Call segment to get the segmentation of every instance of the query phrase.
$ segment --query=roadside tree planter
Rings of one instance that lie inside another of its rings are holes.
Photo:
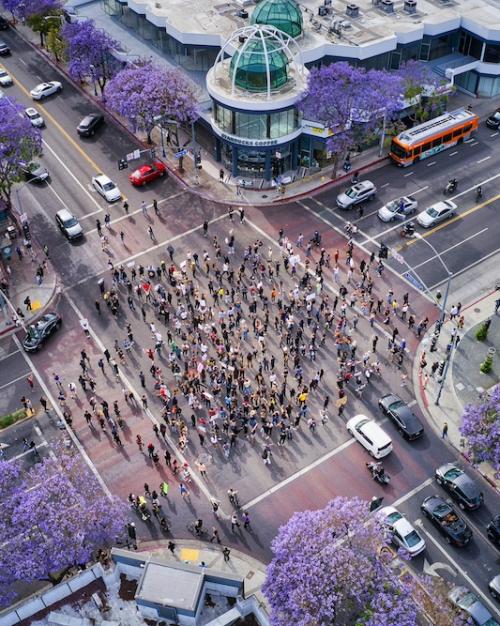
[[[488,319],[483,322],[479,328],[476,333],[476,339],[479,341],[484,341],[487,337],[488,331],[491,324],[491,319]]]
[[[484,361],[481,363],[480,368],[481,373],[485,374],[489,374],[491,372],[493,363],[493,358],[496,352],[496,350],[493,346],[488,349],[488,353]]]

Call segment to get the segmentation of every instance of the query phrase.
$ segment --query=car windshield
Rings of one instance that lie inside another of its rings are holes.
[[[439,518],[443,518],[452,513],[452,509],[446,503],[442,503],[437,506],[434,510],[434,512],[435,516]]]
[[[0,70],[0,77],[4,77],[8,75],[6,71],[4,70]]]
[[[37,113],[34,111],[29,111],[31,112],[27,112],[27,116],[31,119],[38,117],[38,113]]]
[[[396,212],[398,209],[400,205],[400,201],[398,200],[393,200],[386,205],[386,209],[390,211],[391,212]]]
[[[414,530],[405,536],[405,541],[409,548],[413,547],[419,543],[421,542],[421,538],[415,530]]]
[[[496,121],[500,121],[500,111],[496,111],[491,117],[491,119],[494,119]]]
[[[392,525],[399,520],[402,519],[402,515],[398,512],[394,511],[387,516],[386,521],[388,524]]]
[[[469,608],[477,602],[477,598],[471,591],[460,598],[459,603],[460,606],[465,609]]]
[[[454,467],[450,469],[444,474],[444,477],[448,480],[452,480],[464,473],[458,468]]]
[[[106,191],[110,191],[114,189],[115,189],[115,184],[110,181],[111,182],[108,182],[103,185],[103,189]]]
[[[427,209],[427,214],[432,217],[437,217],[439,213],[435,208],[431,207],[432,208]]]
[[[358,192],[352,187],[346,191],[346,195],[350,198],[356,198],[358,194]]]
[[[65,220],[63,220],[63,223],[64,227],[69,228],[78,225],[78,223],[77,219],[73,216],[71,216],[71,217]]]

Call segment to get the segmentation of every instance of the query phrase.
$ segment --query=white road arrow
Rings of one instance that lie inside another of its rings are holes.
[[[445,563],[439,562],[430,563],[424,558],[423,570],[424,574],[432,576],[440,576],[437,570],[442,569],[449,572],[452,576],[456,576],[457,572],[449,565]]]

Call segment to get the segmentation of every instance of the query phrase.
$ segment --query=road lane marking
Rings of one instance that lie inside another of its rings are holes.
[[[36,101],[36,106],[42,110],[45,117],[51,121],[51,122],[75,149],[97,172],[101,172],[101,168],[95,163],[85,151],[69,134],[57,121],[53,115],[49,113],[45,106],[40,101]],[[25,94],[27,98],[32,99],[29,91],[18,79],[14,77],[14,81],[20,90]],[[43,81],[41,78],[37,77],[42,83]]]
[[[478,164],[482,163],[490,159],[491,158],[491,154],[490,156],[488,156],[476,161],[477,165]]]
[[[34,455],[35,454],[31,448],[30,449],[23,451],[25,452],[20,453],[15,456],[8,459],[7,458],[7,462],[12,462],[16,460],[20,459],[30,454]],[[48,445],[48,444],[45,440],[35,445],[36,446],[37,450],[43,447],[49,446]]]
[[[68,425],[59,405],[53,396],[50,390],[45,383],[41,375],[32,360],[24,350],[21,350],[22,347],[17,335],[13,335],[13,338],[27,364],[34,376],[37,380],[45,396],[49,401],[58,417],[65,426],[66,433],[81,455],[96,478],[105,493],[109,499],[113,498],[112,494],[103,480],[92,461],[76,436],[76,435]]]
[[[396,508],[405,502],[410,499],[426,487],[434,483],[434,478],[432,477],[427,479],[411,490],[406,493],[402,496],[393,502],[392,505]],[[415,402],[416,404],[416,399]]]
[[[458,154],[458,151],[455,151],[449,154],[450,157],[455,155]]]
[[[20,57],[18,57],[18,60],[25,66],[27,66],[26,62]]]
[[[471,235],[455,244],[445,249],[440,251],[439,254],[435,254],[424,261],[412,267],[412,270],[417,269],[421,267],[429,262],[450,251],[458,247],[464,243],[482,234],[488,230],[488,227],[485,228],[472,235]]]
[[[433,161],[429,163],[428,162],[427,167],[430,167],[436,164],[436,161]]]
[[[16,383],[23,379],[27,379],[26,378],[30,373],[30,371],[27,371],[26,373],[16,378],[1,386],[0,385],[0,390],[1,390],[8,387],[9,386]]]
[[[390,183],[388,182],[386,183],[383,184],[383,186],[382,184],[380,188],[384,188],[388,186]]]
[[[14,351],[5,355],[1,357],[0,356],[0,361],[6,360],[7,359],[14,355],[19,353],[21,351],[19,350],[14,350]]]
[[[404,174],[404,177],[408,177],[413,175],[416,172],[412,171],[406,174]]]
[[[421,519],[417,519],[414,524],[419,527],[426,536],[445,557],[468,583],[489,607],[493,612],[493,613],[498,615],[499,613],[496,607],[490,600],[486,594],[484,594],[478,586],[465,571],[434,537],[434,536],[427,531]]]
[[[490,137],[494,137],[498,135],[500,133],[498,132],[494,132],[496,133],[492,133],[490,136]]]
[[[452,275],[456,277],[466,272],[474,267],[480,263],[500,253],[500,248],[497,248],[486,255],[480,258],[468,265],[462,268]],[[429,287],[431,291],[447,282],[448,279],[444,279]]]
[[[414,191],[409,194],[411,196],[413,196],[426,190],[429,188],[429,185],[427,185]]]

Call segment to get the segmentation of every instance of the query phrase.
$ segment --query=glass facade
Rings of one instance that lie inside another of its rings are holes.
[[[290,134],[298,128],[299,124],[299,119],[298,110],[294,107],[281,111],[269,113],[259,113],[236,111],[227,108],[218,103],[214,102],[213,111],[213,118],[218,127],[224,132],[243,138],[254,139],[276,139]]]
[[[302,32],[302,14],[300,9],[294,0],[263,0],[255,8],[251,17],[251,24],[270,25],[286,33],[293,38],[298,37]]]
[[[263,40],[259,35],[243,44],[242,53],[237,52],[232,56],[230,64],[230,77],[235,76],[235,85],[250,92],[265,92],[268,88],[268,70],[269,72],[270,90],[276,90],[283,86],[288,80],[288,59],[284,51],[280,49],[276,43],[269,39]]]

